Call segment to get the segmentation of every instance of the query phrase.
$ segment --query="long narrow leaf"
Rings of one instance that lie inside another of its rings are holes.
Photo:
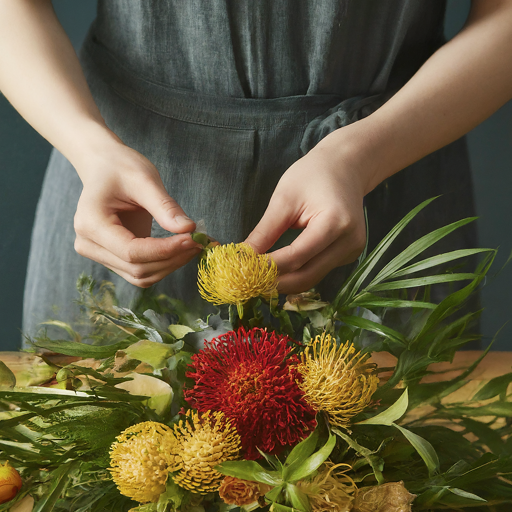
[[[48,493],[35,505],[33,512],[51,512],[62,493],[69,483],[68,475],[79,465],[77,461],[72,462],[68,463],[61,466],[52,472],[52,483]]]
[[[94,345],[90,345],[83,343],[74,341],[62,340],[41,340],[34,342],[34,346],[65,355],[87,358],[103,359],[114,355],[118,350],[122,350],[130,345],[130,341],[126,340],[113,344],[100,346]]]
[[[401,425],[393,424],[409,441],[424,461],[427,467],[430,476],[432,476],[439,471],[439,460],[436,452],[432,445],[426,440],[411,431],[400,426]]]
[[[431,246],[455,230],[477,219],[473,217],[461,220],[438,229],[422,237],[414,242],[410,245],[383,268],[371,282],[369,286],[374,286],[390,277],[395,272]]]
[[[393,279],[431,268],[459,259],[486,252],[494,252],[494,249],[482,248],[476,249],[465,249],[457,250],[427,258],[414,264],[397,271],[390,276]]]
[[[395,225],[370,254],[357,268],[349,278],[337,295],[333,303],[334,309],[338,309],[353,299],[354,296],[368,276],[373,270],[380,259],[397,237],[416,215],[436,198],[432,198],[423,202],[406,215],[397,225]]]
[[[316,452],[303,461],[302,464],[295,467],[285,475],[283,470],[283,478],[287,483],[292,483],[305,478],[310,475],[319,468],[322,463],[328,458],[335,446],[336,440],[336,436],[332,434],[329,434],[329,438],[325,445]]]
[[[400,419],[406,412],[408,408],[408,389],[406,388],[398,400],[384,411],[377,415],[366,420],[356,423],[359,425],[380,425],[391,426],[396,421]]]
[[[348,305],[349,308],[361,307],[368,308],[374,307],[397,308],[407,308],[430,309],[435,309],[438,305],[433,303],[420,301],[413,301],[380,297],[369,293],[365,293],[360,296],[355,298],[353,302]]]
[[[216,470],[225,475],[247,480],[268,484],[274,486],[283,482],[276,473],[267,471],[255,461],[225,461],[215,467]]]
[[[442,274],[430,276],[407,279],[383,283],[367,288],[368,291],[373,292],[377,292],[389,290],[399,290],[409,288],[413,288],[435,284],[460,281],[465,280],[471,280],[477,278],[479,274],[471,273],[456,273],[452,274]]]
[[[404,337],[399,332],[388,327],[375,322],[368,319],[356,316],[342,316],[341,321],[349,325],[364,329],[390,339],[404,346],[406,345],[406,341]]]
[[[303,461],[313,453],[316,447],[319,436],[319,432],[317,428],[309,436],[294,447],[286,459],[285,464],[288,468],[293,467],[296,463],[300,463]]]
[[[508,373],[494,378],[489,381],[473,396],[472,400],[478,401],[481,400],[486,400],[507,392],[508,387],[512,380],[512,373]]]
[[[343,432],[339,429],[333,427],[332,431],[347,443],[350,448],[354,450],[357,454],[361,455],[368,463],[372,469],[378,484],[380,485],[385,482],[382,472],[383,468],[383,461],[381,457],[377,456],[374,452],[367,448],[359,444],[348,435]]]
[[[496,251],[486,256],[482,262],[478,266],[475,272],[476,276],[471,283],[451,294],[445,298],[431,314],[420,333],[419,332],[415,340],[420,340],[428,331],[437,325],[445,318],[462,306],[464,302],[479,285],[485,276],[493,262],[496,255]]]

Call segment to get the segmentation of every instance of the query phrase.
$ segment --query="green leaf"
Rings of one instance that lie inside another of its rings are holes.
[[[373,292],[377,292],[391,290],[400,290],[409,288],[413,288],[435,284],[460,281],[465,280],[471,280],[477,278],[479,274],[473,273],[452,273],[448,274],[442,274],[401,280],[382,283],[367,289]]]
[[[259,452],[276,471],[280,473],[282,471],[283,465],[277,456],[269,454],[267,454],[262,451],[257,447],[256,447]]]
[[[464,498],[482,502],[488,501],[472,493],[470,493],[461,489],[451,487],[447,487],[449,491],[456,495]]]
[[[479,265],[475,273],[476,276],[470,284],[459,290],[447,296],[430,315],[422,330],[418,334],[414,341],[422,339],[428,331],[437,326],[445,318],[461,307],[465,301],[477,287],[481,283],[493,262],[496,255],[496,251],[491,252]]]
[[[332,431],[337,435],[343,439],[348,445],[351,448],[357,453],[366,459],[373,471],[378,484],[380,485],[386,482],[385,481],[382,472],[384,463],[382,458],[375,455],[375,452],[359,444],[349,436],[337,428],[333,428]]]
[[[410,266],[393,273],[392,278],[402,277],[409,274],[425,270],[429,268],[436,267],[451,261],[462,258],[466,258],[473,255],[481,253],[494,251],[493,249],[479,248],[477,249],[463,249],[441,254],[425,259]]]
[[[471,399],[475,401],[486,400],[502,394],[506,393],[509,385],[512,381],[512,373],[508,373],[494,378],[489,381],[480,389],[477,392]]]
[[[103,359],[114,355],[119,350],[123,350],[130,345],[130,341],[126,340],[113,344],[100,346],[87,344],[74,341],[60,340],[39,340],[34,342],[34,346],[65,355],[87,358]]]
[[[453,379],[452,380],[446,381],[423,383],[415,385],[411,383],[410,387],[409,410],[413,410],[416,407],[438,403],[445,397],[453,393],[467,384],[466,380]]]
[[[303,461],[300,465],[289,468],[289,472],[285,470],[288,468],[284,468],[283,473],[283,480],[289,483],[292,483],[305,478],[317,470],[320,466],[329,456],[334,448],[336,441],[336,436],[329,433],[329,439],[323,447]]]
[[[498,401],[479,407],[461,406],[457,405],[453,406],[449,405],[438,411],[437,415],[441,417],[451,417],[455,415],[462,416],[476,417],[487,416],[507,417],[508,418],[512,417],[512,402],[506,402]]]
[[[295,512],[294,508],[283,505],[273,501],[270,507],[270,512]]]
[[[393,424],[408,440],[424,461],[427,467],[430,476],[432,476],[439,471],[439,459],[435,450],[429,442],[411,431],[396,424]]]
[[[373,307],[392,308],[412,308],[435,309],[437,305],[429,302],[415,301],[385,298],[369,293],[364,293],[347,306],[350,308],[359,307],[369,308]]]
[[[4,388],[13,389],[16,385],[16,378],[14,374],[4,362],[0,360],[0,388]]]
[[[311,512],[311,506],[308,498],[296,485],[290,484],[286,484],[285,490],[287,497],[287,499],[294,509],[298,510],[302,512]]]
[[[170,324],[168,328],[171,333],[176,339],[181,339],[185,337],[185,335],[191,332],[194,332],[194,330],[187,326],[175,324],[172,325],[171,326]]]
[[[121,307],[113,306],[117,313],[122,316],[117,317],[111,315],[106,312],[102,312],[102,316],[104,317],[116,325],[121,326],[126,326],[134,329],[143,331],[147,339],[155,342],[162,343],[163,340],[158,330],[150,326],[146,325],[146,323],[137,317],[130,309]]]
[[[345,323],[349,325],[367,330],[389,339],[404,346],[406,345],[406,340],[399,332],[371,320],[357,316],[341,316],[340,320]]]
[[[144,402],[147,406],[153,410],[159,415],[165,414],[169,409],[173,399],[174,393],[170,385],[166,382],[153,376],[136,373],[131,373],[126,377],[133,379],[116,385],[116,388],[125,390],[134,395],[148,397],[148,400]]]
[[[499,433],[484,423],[470,418],[463,418],[460,423],[465,427],[467,431],[476,435],[481,443],[485,445],[494,453],[499,454],[503,452],[505,448],[505,445]]]
[[[395,225],[370,254],[356,269],[347,280],[342,288],[338,293],[333,303],[333,306],[335,310],[345,305],[345,303],[349,303],[372,271],[380,259],[396,238],[416,215],[436,198],[432,198],[423,202],[406,215],[399,223]]]
[[[284,484],[282,484],[275,487],[265,494],[265,496],[269,501],[274,502],[278,501],[283,490],[284,486]]]
[[[53,511],[55,505],[65,489],[70,484],[69,474],[77,468],[79,464],[79,461],[75,461],[64,464],[52,472],[52,482],[50,487],[41,500],[36,503],[33,512],[49,512]]]
[[[309,436],[294,447],[286,459],[284,465],[290,468],[297,463],[301,463],[303,461],[313,453],[316,447],[319,436],[319,431],[317,427]]]
[[[408,406],[408,389],[406,388],[400,397],[395,403],[379,414],[371,418],[357,423],[359,425],[380,425],[391,426],[406,413]]]
[[[425,235],[411,244],[383,268],[372,281],[367,288],[372,288],[379,283],[390,277],[401,267],[406,264],[435,243],[443,238],[455,230],[477,219],[473,217],[461,220],[445,226],[429,233]]]
[[[80,334],[75,331],[70,325],[64,322],[56,320],[50,320],[48,321],[42,322],[42,325],[49,325],[60,328],[66,331],[74,341],[79,342],[81,342],[81,338]]]
[[[225,475],[235,477],[241,479],[263,483],[274,486],[278,485],[282,483],[280,476],[276,473],[267,471],[255,461],[225,461],[215,467],[216,470]]]
[[[129,356],[129,357],[146,363],[152,366],[156,370],[164,368],[167,366],[167,360],[175,351],[172,345],[165,344],[148,340],[142,340],[131,345],[123,351]]]

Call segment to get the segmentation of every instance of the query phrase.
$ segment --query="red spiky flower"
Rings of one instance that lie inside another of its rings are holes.
[[[185,391],[185,397],[191,406],[202,412],[209,410],[222,412],[232,420],[241,438],[245,459],[256,459],[260,457],[257,448],[267,453],[277,454],[286,446],[293,446],[306,437],[316,427],[315,412],[305,401],[297,383],[301,381],[301,374],[297,371],[298,358],[292,354],[291,339],[259,328],[254,328],[247,332],[242,328],[237,331],[232,331],[205,343],[205,348],[192,357],[192,370],[186,374],[195,381],[194,387]]]

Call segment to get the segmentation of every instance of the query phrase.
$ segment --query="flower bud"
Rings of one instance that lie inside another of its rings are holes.
[[[67,368],[62,368],[57,372],[56,377],[57,382],[61,382],[66,381],[74,376],[73,372]]]
[[[7,502],[14,498],[22,486],[22,481],[20,476],[17,470],[11,466],[6,462],[4,466],[0,466],[0,504]]]

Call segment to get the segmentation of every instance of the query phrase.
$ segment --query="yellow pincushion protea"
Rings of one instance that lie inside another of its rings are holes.
[[[322,410],[326,412],[332,425],[343,427],[348,427],[351,418],[362,411],[369,405],[372,396],[377,388],[379,380],[373,371],[373,367],[366,362],[367,356],[356,352],[354,345],[348,342],[337,347],[336,341],[332,339],[330,335],[323,334],[315,339],[312,344],[305,349],[301,356],[302,361],[298,368],[303,378],[302,382],[298,383],[305,395],[305,401],[318,411]]]
[[[243,315],[243,304],[253,297],[263,296],[267,299],[277,295],[277,281],[278,275],[277,266],[267,254],[257,254],[248,244],[233,244],[215,246],[208,251],[205,258],[200,261],[198,273],[198,280],[199,292],[204,299],[216,305],[228,304],[237,306],[241,318]]]
[[[176,467],[177,473],[173,475],[174,482],[184,488],[199,494],[205,494],[218,490],[224,477],[221,473],[214,469],[220,463],[238,458],[240,447],[240,438],[235,429],[222,412],[214,412],[208,411],[202,414],[187,412],[187,419],[180,421],[174,428],[182,463]]]
[[[110,451],[111,465],[109,470],[115,483],[122,494],[135,500],[140,503],[157,502],[159,497],[165,490],[169,471],[171,467],[175,470],[180,467],[181,462],[177,449],[177,441],[171,428],[161,423],[148,421],[130,427],[121,433],[113,444]]]

